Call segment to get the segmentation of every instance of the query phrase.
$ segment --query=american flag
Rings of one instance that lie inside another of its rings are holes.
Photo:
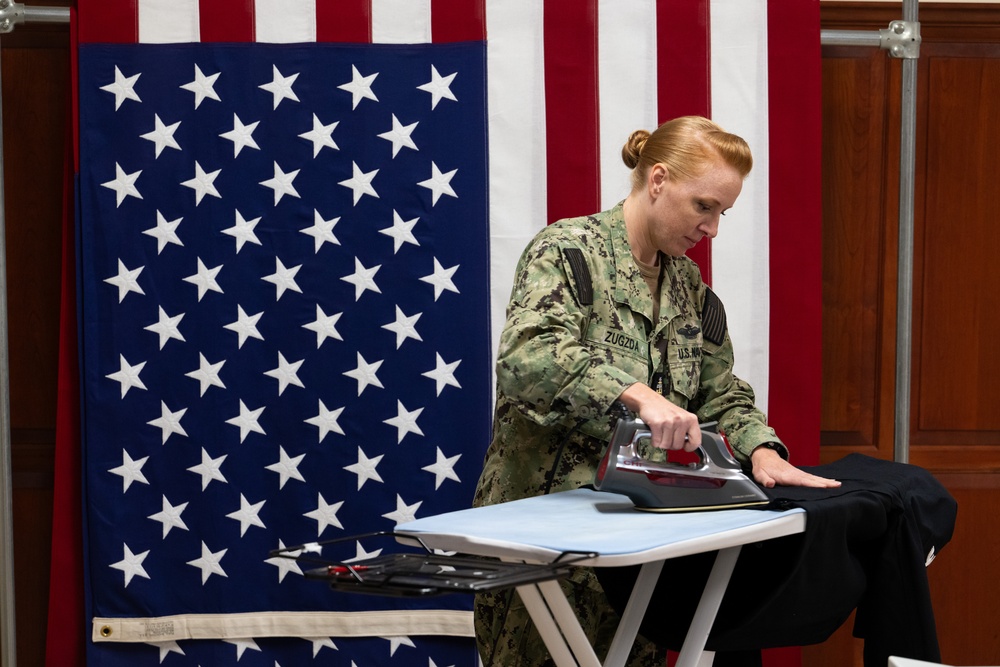
[[[80,52],[80,230],[88,551],[93,622],[112,638],[187,639],[190,635],[162,617],[216,614],[397,609],[395,600],[338,594],[304,578],[295,562],[266,558],[269,548],[383,530],[414,518],[468,506],[489,434],[490,372],[485,158],[484,47],[476,44],[365,47],[333,45],[272,48],[244,45],[155,46],[84,46]],[[394,545],[385,539],[347,544],[337,559],[362,559]],[[337,615],[312,624],[325,638],[345,632]],[[468,610],[468,597],[454,597],[444,607]],[[281,632],[258,617],[260,637]],[[123,617],[155,618],[130,625]]]
[[[629,180],[617,152],[630,131],[687,113],[707,114],[751,141],[757,166],[718,238],[697,257],[728,308],[740,374],[752,382],[782,436],[815,457],[819,378],[818,6],[798,0],[545,0],[353,0],[342,2],[91,0],[79,2],[78,235],[84,461],[88,664],[367,664],[472,665],[470,639],[415,636],[384,621],[392,601],[333,593],[265,556],[274,546],[363,532],[468,505],[489,436],[491,360],[518,253],[545,222],[610,206],[626,194]],[[469,600],[455,596],[405,608],[443,620],[443,634],[467,634]],[[354,559],[393,545],[363,541],[343,557]],[[156,641],[164,637],[250,635],[232,643],[187,639]],[[795,356],[777,353],[790,326],[797,331]],[[49,665],[61,664],[58,637],[50,632]],[[346,638],[353,631],[382,639]]]

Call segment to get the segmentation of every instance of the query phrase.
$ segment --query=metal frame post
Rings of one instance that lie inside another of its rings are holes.
[[[0,626],[0,663],[5,667],[12,667],[16,664],[15,611],[13,556],[12,474],[10,450],[9,375],[6,264],[5,231],[5,205],[3,184],[2,87],[0,87],[0,543],[0,608],[2,615]]]

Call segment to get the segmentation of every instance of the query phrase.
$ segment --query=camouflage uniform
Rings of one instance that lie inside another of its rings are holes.
[[[702,312],[709,292],[692,260],[661,255],[660,310],[655,327],[650,317],[654,303],[630,251],[621,205],[596,215],[559,221],[541,231],[521,255],[498,351],[496,404],[493,435],[475,497],[475,505],[493,504],[590,484],[615,420],[613,407],[622,392],[637,381],[651,385],[672,402],[696,414],[701,422],[716,421],[745,466],[753,448],[765,442],[781,443],[755,406],[752,388],[732,374],[733,351],[720,306],[713,336],[703,332]],[[476,632],[485,666],[513,667],[546,664],[547,654],[516,594],[503,592],[476,597]],[[615,623],[607,624],[614,617],[592,572],[581,567],[563,585],[601,659],[605,655]],[[640,637],[629,665],[664,665],[663,656]],[[585,260],[591,277],[589,286],[572,270],[572,262]],[[592,305],[581,305],[581,294],[592,288]]]

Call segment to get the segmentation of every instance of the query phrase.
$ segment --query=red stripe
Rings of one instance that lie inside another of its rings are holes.
[[[317,38],[318,42],[371,43],[372,39],[371,23],[372,15],[371,0],[339,0],[335,2],[328,0],[318,0],[316,4]]]
[[[433,43],[439,43],[482,40],[486,38],[485,0],[431,0],[431,34]]]
[[[661,122],[685,115],[711,116],[711,104],[710,15],[709,0],[658,0],[656,8],[657,36],[657,72],[658,116]],[[706,283],[711,284],[711,240],[706,238],[686,254],[700,266],[703,279]]]
[[[544,68],[545,84],[548,216],[550,222],[563,217],[588,214],[599,210],[600,202],[597,41],[597,0],[544,0]]]
[[[821,71],[818,3],[795,0],[769,0],[768,9],[769,60],[768,64],[769,98],[770,301],[769,421],[795,451],[795,465],[808,465],[818,463],[821,394],[822,276],[820,155],[821,151]]]
[[[252,42],[255,38],[255,26],[254,19],[255,13],[253,0],[202,0],[199,4],[200,37],[202,42]]]
[[[138,39],[138,19],[137,0],[78,0],[78,35],[80,43],[135,43]]]

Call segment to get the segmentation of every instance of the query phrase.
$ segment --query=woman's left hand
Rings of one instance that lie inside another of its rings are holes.
[[[835,488],[841,485],[839,481],[821,477],[807,473],[797,468],[782,458],[778,452],[761,446],[751,453],[752,472],[754,479],[765,488],[772,488],[777,485],[786,486],[797,486],[821,488]]]

